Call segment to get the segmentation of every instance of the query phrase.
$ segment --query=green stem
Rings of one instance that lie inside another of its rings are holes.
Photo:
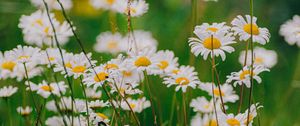
[[[88,122],[88,126],[90,126],[89,116],[89,112],[88,101],[86,95],[86,93],[82,78],[82,76],[80,76],[80,80],[82,91],[83,89],[83,94],[85,101],[87,114],[86,118]]]
[[[149,83],[148,74],[147,76],[147,71],[144,71],[144,74],[146,83],[144,83],[146,86],[150,99],[151,106],[153,118],[154,120],[154,125],[157,126],[157,120],[156,119],[157,117],[155,113],[155,108],[153,103],[153,99],[150,88]]]
[[[12,126],[13,125],[12,120],[13,118],[12,117],[10,105],[8,96],[7,98],[6,96],[5,100],[7,104],[7,110],[8,114],[7,115],[9,116],[7,116],[9,119],[9,126]]]
[[[187,126],[187,115],[186,108],[185,95],[183,91],[182,93],[182,101],[183,107],[184,121],[184,126]]]
[[[172,126],[173,119],[175,107],[176,99],[176,91],[173,95],[171,108],[171,112],[169,122],[169,126]]]

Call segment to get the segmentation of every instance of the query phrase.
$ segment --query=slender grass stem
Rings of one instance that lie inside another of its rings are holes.
[[[152,94],[151,93],[149,81],[147,73],[147,71],[144,71],[144,74],[146,83],[144,83],[146,86],[150,99],[151,106],[153,118],[154,120],[154,125],[157,126],[158,124],[157,123],[157,119],[155,118],[157,118],[154,105],[153,100]]]
[[[82,76],[80,76],[80,80],[82,91],[83,89],[83,94],[85,101],[86,108],[87,114],[87,116],[86,117],[88,126],[90,126],[89,115],[89,109],[88,102],[85,89],[83,82]]]
[[[214,66],[212,65],[211,73],[212,75],[212,96],[214,108],[216,118],[217,126],[219,126],[218,117],[217,113],[216,106],[215,96],[213,92],[214,92],[214,87],[215,79],[214,74],[215,70],[214,72]],[[213,35],[211,35],[211,40],[212,38],[211,43],[211,47],[213,47]],[[211,56],[214,57],[214,52],[212,48]],[[212,58],[212,62],[214,62],[214,58]]]
[[[184,126],[187,126],[187,117],[186,106],[185,95],[183,91],[182,93],[182,101],[183,107],[184,121]]]
[[[171,108],[171,112],[169,122],[169,126],[172,126],[173,119],[175,107],[176,101],[176,91],[173,95]]]
[[[9,126],[13,126],[12,119],[13,119],[11,114],[11,110],[10,106],[9,99],[7,96],[4,100],[6,101],[7,107],[7,113],[8,111],[7,116],[9,118],[9,122],[8,120],[9,123]]]

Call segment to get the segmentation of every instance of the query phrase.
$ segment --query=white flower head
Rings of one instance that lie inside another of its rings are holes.
[[[231,75],[227,76],[227,78],[226,83],[230,83],[233,82],[233,84],[235,87],[238,83],[240,85],[245,84],[246,86],[246,87],[250,88],[251,82],[251,75],[254,77],[252,78],[258,82],[256,83],[261,83],[262,81],[262,80],[259,76],[260,73],[265,71],[269,71],[270,70],[261,65],[258,66],[254,66],[253,70],[253,74],[251,74],[251,70],[249,66],[245,66],[243,69],[238,72],[232,72]]]
[[[88,103],[89,108],[93,109],[97,109],[107,107],[109,106],[109,102],[105,102],[102,100],[95,100],[97,101],[92,101]]]
[[[0,78],[5,79],[9,78],[13,78],[13,74],[15,70],[17,63],[18,65],[17,58],[13,56],[14,51],[5,51],[3,55],[0,51]]]
[[[98,91],[92,88],[87,88],[85,89],[86,95],[87,98],[96,99],[100,99],[102,95],[102,92],[100,90]]]
[[[232,86],[226,83],[225,84],[221,84],[220,87],[221,90],[219,90],[218,86],[212,83],[203,83],[199,85],[199,88],[207,92],[210,96],[214,95],[215,99],[216,97],[218,101],[219,99],[220,101],[221,95],[224,103],[230,102],[233,103],[237,101],[239,98],[239,97],[235,92]],[[212,89],[212,85],[214,86],[213,91]]]
[[[248,109],[245,110],[245,113],[243,113],[243,123],[245,126],[246,124],[247,126],[247,122],[250,123],[248,125],[251,126],[252,126],[252,124],[254,119],[257,115],[257,111],[255,110],[257,110],[263,107],[264,106],[259,105],[259,103],[255,103],[257,104],[252,104],[250,107],[249,121],[246,120],[248,120]]]
[[[47,120],[45,122],[46,125],[49,126],[65,126],[64,121],[65,119],[65,123],[66,121],[67,126],[86,126],[88,124],[86,118],[82,116],[74,116],[72,121],[72,117],[66,116],[60,117],[62,116],[54,116],[47,118]]]
[[[219,125],[222,126],[244,126],[242,122],[243,122],[243,115],[239,113],[239,114],[235,116],[236,115],[230,114],[226,114],[222,112],[221,112],[219,113],[218,114]]]
[[[117,7],[119,7],[117,5],[119,1],[117,0],[89,0],[90,6],[91,4],[94,8],[99,9],[114,11],[117,11]]]
[[[181,88],[183,92],[186,92],[186,88],[189,87],[195,88],[197,85],[201,83],[199,79],[198,80],[197,72],[194,72],[194,67],[186,66],[182,66],[180,72],[176,74],[171,74],[170,76],[164,77],[164,79],[163,83],[167,85],[167,87],[174,85],[176,86],[175,90],[178,91],[179,91]]]
[[[104,124],[103,123],[106,125],[108,125],[109,121],[110,121],[108,116],[103,113],[97,112],[91,112],[90,115],[90,121],[92,121],[94,125]]]
[[[30,63],[39,64],[40,62],[39,58],[41,55],[41,50],[38,48],[37,47],[25,46],[18,45],[17,47],[12,50],[11,56],[15,58],[20,63]]]
[[[97,36],[97,42],[94,46],[94,50],[97,52],[99,52],[115,54],[126,51],[126,48],[122,43],[123,38],[121,34],[119,33],[104,32]]]
[[[127,102],[123,100],[122,102],[121,100],[121,108],[124,110],[130,111],[130,107],[133,111],[134,112],[141,113],[143,110],[151,106],[150,101],[146,100],[146,99],[144,96],[143,98],[135,99],[127,98],[128,104],[129,102],[129,107],[127,103],[125,103]]]
[[[154,38],[151,32],[140,30],[134,30],[133,32],[128,34],[123,38],[122,45],[126,49],[130,51],[136,52],[145,50],[146,49],[154,49],[156,51],[158,44],[157,40]]]
[[[37,76],[40,76],[43,71],[43,69],[40,65],[39,67],[38,64],[31,62],[25,64],[26,68],[26,71],[24,65],[24,64],[19,63],[19,65],[18,63],[14,71],[12,76],[15,77],[16,77],[17,81],[20,81],[26,78],[26,72],[28,75],[28,79],[30,79]]]
[[[31,82],[28,86],[30,86],[26,89],[29,90],[35,91],[44,98],[48,98],[51,94],[51,92],[54,96],[55,95],[59,97],[64,94],[67,90],[67,86],[68,87],[63,81],[56,83],[49,83],[45,81],[41,81],[43,82],[37,85]]]
[[[167,50],[163,51],[158,51],[155,56],[155,59],[158,61],[157,66],[159,67],[158,72],[159,74],[164,75],[170,73],[173,69],[177,68],[179,64],[178,63],[178,59],[179,58],[175,57],[174,52]]]
[[[204,114],[202,117],[201,114],[197,113],[192,119],[191,122],[191,126],[217,126],[218,122],[217,124],[217,121],[215,117],[215,114]]]
[[[235,38],[232,35],[232,33],[220,32],[216,32],[215,34],[211,34],[207,32],[205,33],[201,32],[196,29],[195,29],[194,33],[196,34],[197,38],[189,38],[189,44],[191,47],[191,52],[196,56],[200,55],[203,56],[204,60],[206,60],[209,54],[211,57],[216,56],[216,57],[221,56],[222,60],[224,61],[226,58],[225,52],[231,53],[235,51],[235,49],[229,45],[237,42],[234,41]]]
[[[262,65],[268,68],[271,68],[277,64],[277,53],[275,51],[271,50],[267,50],[261,47],[255,47],[254,50],[254,65]],[[244,65],[245,59],[245,51],[243,51],[240,53],[239,60],[240,64]],[[252,62],[251,59],[252,51],[250,50],[248,50],[247,57],[247,61],[246,65],[250,66]]]
[[[255,42],[259,43],[263,45],[269,42],[270,34],[268,29],[266,28],[261,28],[256,24],[257,18],[255,17],[253,17],[252,21],[252,25],[251,24],[251,17],[250,15],[246,15],[246,20],[240,15],[239,15],[230,23],[233,25],[232,30],[234,31],[234,35],[238,35],[240,41],[246,41],[251,37],[251,33],[252,33],[253,37],[253,42]],[[252,30],[252,32],[251,32],[251,28]]]
[[[86,110],[86,105],[84,100],[78,99],[74,99],[74,102],[71,97],[62,97],[58,100],[58,104],[61,111],[64,112],[76,112],[74,113],[86,112],[87,108]],[[56,101],[52,100],[46,103],[46,108],[51,111],[56,112],[58,112],[58,108],[56,107],[55,102]],[[73,102],[73,111],[72,110],[72,100]]]
[[[213,113],[214,111],[214,105],[213,100],[212,98],[209,102],[205,97],[198,97],[194,99],[193,98],[190,104],[190,107],[192,107],[194,112],[207,113]],[[219,105],[221,105],[220,101],[216,101],[216,109],[217,111],[221,111],[221,106]]]
[[[21,107],[17,107],[17,111],[20,115],[25,116],[31,115],[29,114],[32,112],[32,108],[28,106],[23,107],[19,106]]]
[[[84,73],[84,78],[83,80],[84,84],[88,86],[88,87],[93,86],[94,90],[98,89],[97,88],[102,86],[105,82],[111,82],[113,81],[112,78],[114,75],[115,73],[116,75],[115,71],[110,71],[105,69],[104,65],[99,65],[101,66],[94,67],[94,69],[89,69],[87,73],[85,75]]]
[[[9,86],[5,86],[1,88],[0,91],[0,98],[6,98],[10,97],[18,91],[18,88],[17,87]]]
[[[50,9],[61,10],[61,8],[58,2],[56,1],[58,0],[45,0],[45,1],[47,4],[49,8]],[[69,10],[71,9],[73,5],[72,0],[60,0],[60,1],[62,4],[65,10]],[[42,9],[45,9],[45,4],[44,6],[43,0],[30,0],[31,3],[35,6]]]
[[[113,78],[113,82],[111,84],[110,82],[111,92],[112,93],[116,92],[121,94],[123,96],[128,95],[141,94],[143,93],[140,89],[136,88],[140,85],[138,83],[134,82],[128,82],[124,81],[124,79],[122,77],[118,76]]]
[[[281,25],[280,29],[279,34],[283,36],[285,40],[289,45],[292,45],[297,44],[299,48],[300,46],[300,17],[299,15],[295,15],[293,18],[293,19],[287,21],[283,24]]]
[[[223,23],[211,23],[213,24],[204,23],[200,25],[195,27],[194,33],[205,33],[216,34],[218,32],[225,32],[225,33],[229,32],[230,28],[231,27],[227,26],[225,22],[221,22]]]
[[[145,0],[133,0],[130,2],[130,6],[128,9],[128,1],[126,0],[117,0],[117,10],[120,14],[121,13],[128,15],[130,10],[130,16],[134,17],[138,17],[141,16],[147,12],[149,7],[148,6],[148,2],[147,4]]]
[[[42,51],[41,54],[40,61],[41,59],[41,64],[44,64],[48,66],[49,68],[51,63],[52,66],[53,65],[58,63],[58,61],[61,61],[61,56],[60,52],[58,48],[47,48],[47,49]],[[64,50],[62,50],[62,54],[64,54],[67,52]]]

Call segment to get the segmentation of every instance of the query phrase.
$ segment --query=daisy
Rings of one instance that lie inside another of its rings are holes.
[[[120,69],[120,65],[122,64],[125,59],[125,57],[121,54],[120,54],[116,57],[118,58],[112,59],[103,65],[104,69],[109,71],[114,70],[119,70]]]
[[[0,78],[5,79],[9,78],[13,78],[13,74],[15,70],[16,66],[18,62],[17,63],[17,58],[15,57],[13,57],[13,51],[5,51],[3,55],[0,51]]]
[[[241,114],[239,114],[235,116],[232,114],[227,114],[226,116],[226,114],[222,112],[221,111],[219,115],[218,113],[219,117],[218,115],[219,125],[222,126],[243,126],[243,115]]]
[[[186,66],[185,67],[186,71],[181,71],[177,74],[169,75],[171,76],[164,77],[164,79],[163,83],[167,85],[167,87],[174,85],[176,86],[175,90],[177,91],[181,90],[179,89],[181,88],[183,92],[186,92],[186,88],[189,87],[195,88],[197,85],[201,83],[197,76],[197,72],[195,72],[194,73],[194,67]],[[190,70],[186,68],[191,68],[189,69],[193,70],[193,71],[188,71]]]
[[[27,63],[31,62],[35,64],[39,64],[40,62],[39,58],[41,55],[41,50],[39,48],[28,46],[24,46],[18,45],[17,47],[12,50],[11,57],[15,58],[20,63]]]
[[[44,64],[48,66],[49,68],[51,63],[51,65],[53,65],[59,63],[57,62],[61,60],[61,55],[58,48],[47,48],[47,49],[41,52],[41,58],[40,56],[41,64]],[[62,50],[62,53],[64,54],[67,52],[64,50]]]
[[[205,114],[202,116],[198,113],[192,118],[191,122],[191,126],[217,126],[217,122],[215,118],[215,115],[213,114]]]
[[[50,9],[61,10],[61,8],[58,2],[56,1],[58,0],[45,0],[45,1],[47,4],[49,8]],[[60,1],[62,4],[65,10],[69,10],[71,9],[73,5],[72,0],[60,0]],[[31,3],[35,6],[39,8],[44,9],[45,7],[44,2],[43,4],[43,0],[30,0]]]
[[[64,117],[58,116],[54,116],[47,118],[47,120],[45,122],[46,125],[49,126],[65,126],[64,121],[65,119],[65,121],[67,125],[67,126],[71,126],[73,123],[73,126],[86,126],[87,124],[86,118],[82,116],[76,117],[76,116],[72,118],[73,117],[63,116]]]
[[[89,72],[85,74],[84,75],[83,83],[87,85],[88,87],[93,86],[94,90],[95,90],[99,87],[100,87],[106,82],[112,82],[112,78],[114,75],[112,74],[115,74],[114,71],[109,71],[105,69],[103,65],[99,66],[93,68],[95,69],[90,69],[88,70]],[[94,73],[96,72],[97,74]]]
[[[222,60],[224,61],[226,57],[225,52],[231,53],[235,51],[233,47],[232,47],[229,45],[235,43],[234,39],[235,39],[232,35],[232,33],[218,32],[217,32],[214,34],[213,35],[207,32],[205,33],[201,32],[196,29],[195,28],[194,35],[195,33],[198,38],[189,38],[189,44],[191,47],[191,52],[196,56],[200,55],[199,54],[203,56],[203,57],[205,61],[210,53],[211,57],[216,56],[221,56]]]
[[[198,97],[194,99],[193,98],[190,104],[190,107],[192,107],[194,112],[209,113],[213,113],[215,108],[214,107],[213,100],[212,98],[209,102],[205,97]],[[221,103],[219,101],[215,101],[218,102],[214,104],[216,104],[216,109],[217,111],[221,111],[221,105],[220,107]]]
[[[128,15],[128,14],[130,10],[130,16],[134,17],[138,17],[141,16],[147,12],[149,7],[148,3],[145,2],[145,0],[133,0],[131,1],[129,11],[128,8],[128,1],[126,0],[116,0],[118,1],[117,4],[117,10],[120,14],[121,13]]]
[[[173,70],[173,69],[178,67],[178,65],[179,65],[177,61],[178,61],[178,58],[173,55],[175,54],[171,51],[168,50],[164,51],[158,51],[155,56],[155,58],[156,58],[158,62],[157,65],[159,68],[159,69],[158,73],[162,75],[163,74],[168,73]]]
[[[149,74],[156,74],[158,73],[154,73],[160,68],[157,65],[157,59],[155,57],[155,49],[151,48],[153,49],[145,49],[142,51],[136,53],[138,54],[135,54],[132,52],[129,54],[131,58],[129,61],[131,65],[137,69],[137,71],[142,72],[146,71],[148,75]]]
[[[144,49],[154,49],[156,51],[158,44],[157,40],[154,38],[153,37],[151,32],[140,30],[134,30],[133,32],[128,34],[123,38],[122,43],[122,47],[123,45],[125,49],[129,50],[133,50],[134,52],[146,50]]]
[[[125,59],[120,66],[119,71],[120,69],[121,77],[124,81],[124,82],[129,83],[134,83],[134,82],[138,83],[143,81],[144,76],[142,72],[137,70],[137,68],[133,66],[130,60],[130,59]]]
[[[107,107],[109,106],[109,102],[104,102],[103,100],[99,101],[101,100],[95,100],[97,101],[92,101],[88,103],[89,108],[94,109],[94,110],[97,109]]]
[[[41,81],[43,82],[37,85],[31,82],[29,85],[31,87],[26,89],[28,90],[31,89],[33,91],[35,91],[44,98],[48,98],[51,94],[52,93],[57,96],[59,97],[66,92],[68,86],[62,81],[57,83],[51,83],[47,84],[49,83],[45,81]]]
[[[16,87],[8,86],[4,86],[4,87],[0,89],[0,98],[7,98],[11,96],[17,92],[18,88]]]
[[[84,100],[78,99],[74,99],[74,102],[71,97],[61,97],[58,101],[58,103],[60,110],[67,113],[69,112],[74,112],[77,113],[82,112],[86,112],[87,108],[86,110],[86,105]],[[55,104],[55,101],[53,100],[50,101],[46,103],[46,108],[51,111],[56,112],[58,112],[58,110]],[[72,100],[73,102],[73,111],[72,110]]]
[[[234,91],[232,86],[226,83],[221,85],[220,86],[221,91],[220,92],[218,86],[215,85],[215,84],[211,83],[203,83],[199,85],[199,88],[209,93],[210,97],[211,96],[214,94],[215,98],[219,99],[220,101],[221,95],[224,103],[229,102],[233,103],[237,101],[239,98],[239,96],[234,92],[236,91]],[[214,88],[213,92],[212,90],[212,84],[213,84]]]
[[[52,46],[56,45],[56,43],[54,37],[54,33],[50,22],[47,13],[44,11],[39,10],[35,12],[28,16],[23,15],[20,19],[20,23],[19,23],[18,27],[21,28],[24,35],[24,39],[26,43],[36,45],[40,47],[43,47],[43,45]],[[50,13],[50,17],[56,31],[57,38],[60,45],[64,45],[69,39],[72,35],[73,35],[70,27],[68,23],[65,21],[61,24],[55,19],[54,14]]]
[[[119,33],[104,32],[97,36],[97,42],[94,46],[94,50],[97,52],[108,53],[115,54],[126,51],[126,50],[125,46],[121,45],[123,44],[121,43],[123,38],[121,34]]]
[[[279,34],[283,36],[285,40],[289,45],[292,45],[297,44],[299,48],[300,46],[300,16],[298,15],[294,15],[293,19],[291,20],[286,21],[283,25],[281,25],[280,29]]]
[[[240,85],[245,84],[246,86],[246,87],[250,88],[251,80],[250,81],[251,77],[251,70],[249,66],[245,66],[243,69],[238,72],[232,72],[231,75],[227,76],[227,78],[226,82],[229,83],[233,82],[234,80],[234,85],[235,87],[238,83]],[[253,71],[253,79],[257,81],[259,83],[261,83],[262,79],[259,76],[260,73],[265,71],[269,71],[269,69],[268,69],[263,66],[259,65],[260,66],[254,66]]]
[[[195,27],[194,33],[207,33],[214,34],[218,32],[223,32],[227,33],[230,29],[230,27],[225,24],[227,23],[223,22],[221,23],[215,23],[211,24],[211,25],[207,23],[203,23],[202,25],[198,26]]]
[[[12,76],[15,77],[16,77],[17,81],[21,81],[26,78],[26,73],[28,74],[28,79],[30,79],[37,76],[40,76],[43,71],[43,69],[40,65],[39,67],[38,64],[31,62],[25,64],[26,68],[26,72],[25,70],[24,64],[17,64],[17,65],[14,71],[13,72]]]
[[[98,125],[102,124],[106,126],[108,126],[109,121],[110,121],[108,116],[103,113],[98,112],[94,113],[96,112],[91,112],[90,115],[90,119],[89,120],[93,122],[94,125]]]
[[[254,52],[254,65],[262,65],[268,68],[271,68],[277,64],[277,53],[275,51],[271,50],[267,50],[261,47],[255,47]],[[240,64],[244,65],[245,55],[245,51],[243,51],[240,53],[239,60]],[[252,53],[250,49],[247,54],[247,64],[245,65],[251,65],[252,61],[251,62],[252,56],[251,58]]]
[[[252,104],[250,107],[249,122],[249,126],[252,126],[253,121],[256,116],[257,116],[257,111],[255,110],[257,110],[263,107],[264,106],[260,106],[259,103],[255,103],[257,104]],[[243,123],[245,125],[247,125],[248,115],[248,109],[246,109],[244,114],[243,115],[244,120]]]
[[[55,63],[54,66],[54,72],[61,72],[61,74],[66,74],[64,68],[65,66],[67,69],[67,73],[68,71],[68,69],[72,69],[72,64],[70,63],[74,61],[74,54],[70,53],[66,53],[64,50],[62,53],[64,61],[64,66],[62,60],[61,56]]]
[[[98,91],[92,88],[87,88],[85,89],[86,95],[87,98],[96,99],[100,99],[102,95],[102,92],[100,91]]]
[[[95,8],[97,9],[101,9],[113,11],[117,11],[117,3],[120,1],[116,0],[89,0],[90,4],[91,5]]]
[[[125,110],[129,111],[130,109],[130,107],[133,111],[134,112],[140,113],[145,109],[151,106],[150,101],[146,100],[146,99],[144,96],[143,98],[135,99],[127,98],[127,100],[129,104],[129,107],[128,104],[124,101],[121,102],[121,107],[124,111]]]
[[[28,116],[32,111],[32,108],[28,106],[24,107],[20,107],[22,106],[18,107],[17,106],[17,111],[20,115],[24,116]]]
[[[113,83],[110,84],[111,89],[111,93],[114,93],[115,92],[119,93],[123,96],[130,95],[138,94],[142,94],[143,92],[137,88],[139,85],[139,84],[134,82],[130,83],[126,82],[120,77],[116,77],[114,78],[113,79]]]
[[[239,35],[239,40],[242,41],[247,41],[251,36],[251,17],[250,15],[246,15],[246,20],[240,15],[239,15],[230,23],[233,25],[232,30],[234,31],[234,35]],[[263,45],[269,42],[270,34],[268,29],[266,28],[261,28],[256,24],[257,18],[255,17],[253,17],[252,22],[252,28],[253,42],[255,42],[259,43]]]

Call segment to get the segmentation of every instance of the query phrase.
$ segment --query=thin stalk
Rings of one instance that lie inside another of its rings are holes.
[[[88,122],[88,126],[90,126],[89,116],[89,112],[88,101],[87,100],[85,88],[83,82],[82,76],[80,76],[80,80],[82,91],[83,89],[83,93],[85,100],[87,114],[86,118]]]
[[[251,65],[250,80],[251,78],[250,82],[251,80],[250,89],[249,97],[248,106],[247,121],[247,126],[249,125],[250,119],[249,120],[250,116],[250,109],[252,96],[253,88],[253,73],[254,59],[253,44],[253,0],[249,0],[250,8],[251,22],[250,20],[251,33],[250,31],[251,35],[250,39],[251,41],[250,45],[251,51]]]
[[[184,92],[182,92],[182,102],[183,106],[184,120],[184,126],[187,126],[187,116],[186,109],[185,96]]]
[[[147,73],[147,71],[144,71],[144,74],[146,83],[144,83],[146,86],[147,90],[149,94],[151,106],[153,118],[154,120],[154,125],[157,126],[158,124],[157,123],[155,109],[153,102],[153,99],[149,85],[149,81]]]
[[[9,100],[8,96],[7,98],[6,96],[5,100],[7,104],[7,112],[8,112],[7,116],[9,119],[9,126],[12,126],[13,125],[12,120],[13,119],[11,114],[11,110]]]
[[[216,76],[217,84],[220,96],[220,98],[222,106],[223,111],[226,115],[225,103],[224,105],[223,96],[220,94],[222,94],[220,86],[220,82],[219,75],[217,69],[215,65],[215,60],[213,55],[212,60],[213,58],[212,63],[213,67],[216,74]]]
[[[171,112],[169,122],[169,126],[172,126],[173,119],[175,107],[176,99],[176,91],[173,95],[171,108]]]
[[[214,85],[215,81],[214,74],[215,70],[214,72],[214,67],[213,65],[211,70],[212,78],[212,96],[214,108],[216,118],[217,126],[219,126],[218,117],[217,113],[216,106],[215,96],[213,92],[214,92]],[[211,37],[212,40],[210,41],[212,41],[211,44],[212,42],[211,47],[213,47],[213,34]],[[211,56],[214,57],[214,52],[212,48]],[[214,58],[211,59],[214,60]],[[213,60],[212,62],[214,62]]]

